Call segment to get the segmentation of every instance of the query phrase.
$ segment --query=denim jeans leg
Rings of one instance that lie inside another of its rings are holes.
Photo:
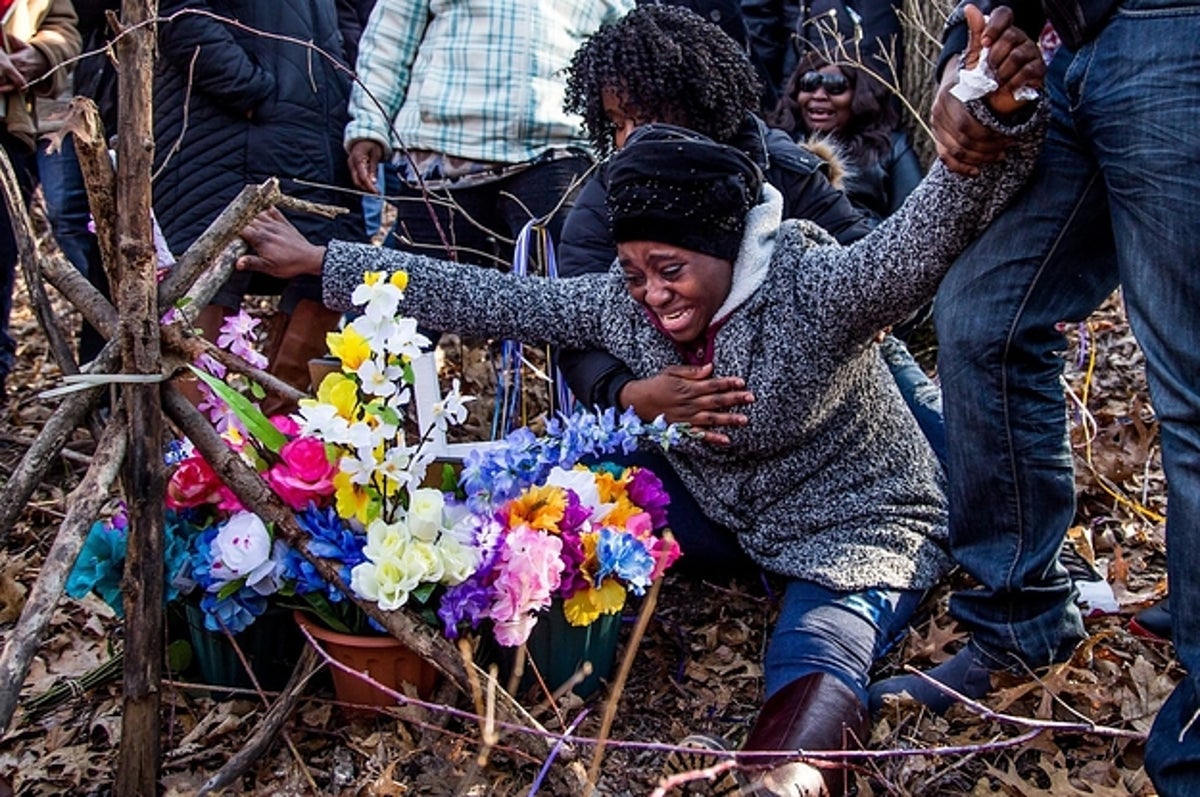
[[[880,344],[880,352],[905,402],[942,467],[946,468],[946,444],[941,389],[924,371],[914,358],[903,341],[889,333]]]
[[[1038,667],[1065,657],[1084,634],[1070,579],[1056,558],[1074,514],[1074,479],[1061,378],[1065,343],[1056,323],[1085,318],[1116,286],[1116,274],[1103,181],[1096,163],[1076,138],[1067,110],[1064,82],[1073,54],[1061,49],[1052,62],[1046,84],[1053,113],[1045,147],[1029,185],[957,261],[943,282],[934,305],[946,426],[951,551],[980,585],[952,596],[951,614],[971,631],[976,645],[1004,662],[1016,657],[1029,666]]]
[[[854,592],[836,591],[810,581],[793,580],[786,587],[778,620],[772,632],[764,662],[765,694],[766,700],[788,684],[807,674],[820,671],[837,677],[853,690],[866,706],[868,680],[872,666],[906,630],[908,622],[924,595],[924,591],[875,588]]]
[[[1200,379],[1200,229],[1196,222],[1200,215],[1200,76],[1197,72],[1195,34],[1200,24],[1200,3],[1175,0],[1126,0],[1094,44],[1078,83],[1073,85],[1077,121],[1106,177],[1122,286],[1131,325],[1146,358],[1150,394],[1159,424],[1168,490],[1167,555],[1175,654],[1189,674],[1159,713],[1147,748],[1146,768],[1161,795],[1200,795],[1200,719],[1196,718],[1200,688]]]
[[[56,243],[73,266],[82,274],[105,296],[109,296],[107,278],[102,265],[98,241],[90,228],[91,216],[86,187],[77,156],[73,136],[65,136],[58,151],[52,154],[48,150],[49,142],[41,141],[36,155],[39,175],[48,216]],[[106,340],[88,323],[84,322],[80,334],[79,363],[85,363],[96,357]]]

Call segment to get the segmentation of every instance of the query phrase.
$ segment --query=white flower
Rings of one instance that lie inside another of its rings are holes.
[[[399,557],[411,542],[412,538],[406,523],[402,521],[390,523],[376,517],[368,526],[366,534],[367,540],[363,550],[364,556],[376,562],[389,558]]]
[[[417,331],[417,321],[412,318],[398,318],[391,332],[384,344],[388,353],[411,359],[417,358],[431,345],[431,341]]]
[[[228,581],[250,575],[258,568],[267,563],[271,553],[272,544],[266,527],[258,516],[248,511],[239,511],[230,517],[218,532],[212,543],[214,556],[211,571],[213,578],[219,581]]]
[[[369,343],[373,351],[381,353],[385,342],[392,333],[396,320],[391,316],[360,315],[351,322],[350,326]]]
[[[410,495],[408,513],[408,523],[410,532],[415,539],[431,542],[436,539],[443,527],[442,511],[445,503],[444,496],[440,490],[429,488],[422,488],[411,491]]]
[[[400,288],[385,278],[367,280],[355,288],[351,296],[351,302],[357,306],[363,304],[363,315],[375,318],[389,318],[395,316],[403,293]]]
[[[441,431],[445,431],[450,424],[459,425],[466,420],[468,413],[465,405],[475,399],[470,396],[463,396],[460,391],[460,380],[455,377],[450,391],[442,401],[435,404],[432,409],[434,425]]]
[[[481,553],[475,546],[465,545],[450,537],[443,537],[438,549],[442,562],[444,573],[442,580],[446,585],[453,585],[461,583],[471,576],[479,565],[481,558]]]
[[[312,437],[317,437],[327,442],[338,444],[346,444],[348,436],[349,424],[347,420],[339,415],[336,407],[330,404],[307,400],[302,400],[298,416],[302,434]]]
[[[342,472],[348,474],[352,483],[360,486],[368,484],[374,471],[376,463],[373,457],[365,459],[346,453],[340,457],[339,468]]]
[[[439,551],[431,542],[414,538],[406,548],[400,561],[405,570],[419,583],[424,582],[438,582],[442,580],[445,572],[443,558]],[[412,589],[416,587],[415,583]]]
[[[288,551],[288,546],[284,541],[276,539],[273,544],[270,558],[246,576],[246,585],[262,596],[267,596],[276,593],[284,585],[287,573],[286,562]]]
[[[356,372],[360,382],[360,390],[369,395],[387,397],[397,392],[397,383],[403,378],[403,369],[398,366],[387,364],[376,358],[367,358],[359,367]]]
[[[346,445],[358,450],[361,459],[373,458],[370,453],[386,440],[380,433],[377,426],[364,420],[348,425]]]
[[[386,611],[401,608],[407,601],[410,590],[403,587],[406,583],[397,560],[393,558],[379,563],[371,562],[362,562],[351,570],[351,589],[361,597],[376,602],[382,610]]]
[[[407,446],[399,445],[393,447],[387,451],[382,461],[377,463],[375,472],[389,482],[405,488],[412,487],[416,480],[412,471],[412,454],[414,449]]]

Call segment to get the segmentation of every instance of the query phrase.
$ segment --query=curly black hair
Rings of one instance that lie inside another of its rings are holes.
[[[858,167],[868,165],[886,157],[891,149],[890,135],[899,125],[899,113],[892,101],[889,89],[865,69],[841,61],[831,60],[813,49],[802,56],[787,83],[776,107],[766,118],[770,126],[782,129],[796,137],[798,133],[808,134],[812,131],[805,130],[798,97],[800,80],[808,71],[819,71],[833,62],[847,79],[853,92],[850,109],[851,117],[846,128],[835,132],[832,137],[846,157]]]
[[[760,87],[756,72],[739,44],[713,24],[687,8],[663,5],[638,6],[617,22],[602,27],[578,49],[567,69],[565,110],[582,115],[585,132],[599,155],[611,154],[615,127],[602,108],[605,89],[617,91],[625,111],[641,123],[662,122],[692,129],[722,143],[729,143],[748,114],[758,108]]]

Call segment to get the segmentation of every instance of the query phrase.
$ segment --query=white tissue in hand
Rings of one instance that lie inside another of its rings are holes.
[[[998,84],[987,64],[988,48],[982,48],[976,66],[969,69],[960,69],[958,83],[950,89],[950,93],[956,98],[963,102],[981,98],[998,88]]]

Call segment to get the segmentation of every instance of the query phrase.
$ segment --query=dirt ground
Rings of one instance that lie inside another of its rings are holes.
[[[1072,344],[1066,356],[1080,500],[1076,534],[1112,587],[1121,611],[1088,619],[1089,638],[1070,663],[1022,684],[1002,685],[985,703],[992,713],[962,706],[941,719],[909,706],[881,717],[854,772],[859,795],[1152,795],[1141,764],[1142,734],[1180,674],[1169,644],[1148,642],[1127,632],[1127,617],[1166,591],[1162,518],[1165,500],[1156,428],[1138,352],[1116,298],[1084,325],[1067,330]],[[606,688],[588,703],[554,706],[537,714],[537,720],[552,733],[570,726],[573,740],[550,752],[532,736],[505,729],[484,757],[480,725],[439,711],[411,709],[347,716],[334,704],[326,681],[320,676],[311,683],[280,737],[227,794],[284,795],[578,795],[604,715]],[[694,731],[718,734],[736,744],[747,730],[761,698],[761,657],[780,584],[760,579],[717,584],[671,576],[665,583],[614,715],[597,794],[650,795],[659,781],[666,746]],[[110,794],[120,727],[120,680],[91,681],[97,667],[111,661],[122,645],[122,625],[98,600],[62,601],[22,691],[23,706],[0,745],[0,773],[21,795]],[[259,698],[174,679],[164,685],[162,791],[171,795],[191,794],[244,745],[265,711]],[[83,474],[93,442],[89,431],[79,430],[5,539],[0,575],[0,636],[6,638],[65,512],[66,495]],[[58,372],[26,303],[19,294],[11,328],[19,341],[19,367],[9,382],[10,399],[0,410],[0,479],[6,479],[55,406],[38,393],[58,383]],[[945,613],[948,590],[967,583],[956,574],[926,602],[906,642],[881,669],[886,672],[943,661],[963,639]],[[466,345],[464,359],[446,370],[461,372],[467,392],[485,392],[492,378],[482,349]],[[54,688],[67,696],[49,709],[35,710],[30,702]],[[639,606],[629,605],[621,633],[623,651]],[[435,701],[467,709],[471,702],[442,694]],[[482,433],[489,420],[475,416],[472,429]]]

